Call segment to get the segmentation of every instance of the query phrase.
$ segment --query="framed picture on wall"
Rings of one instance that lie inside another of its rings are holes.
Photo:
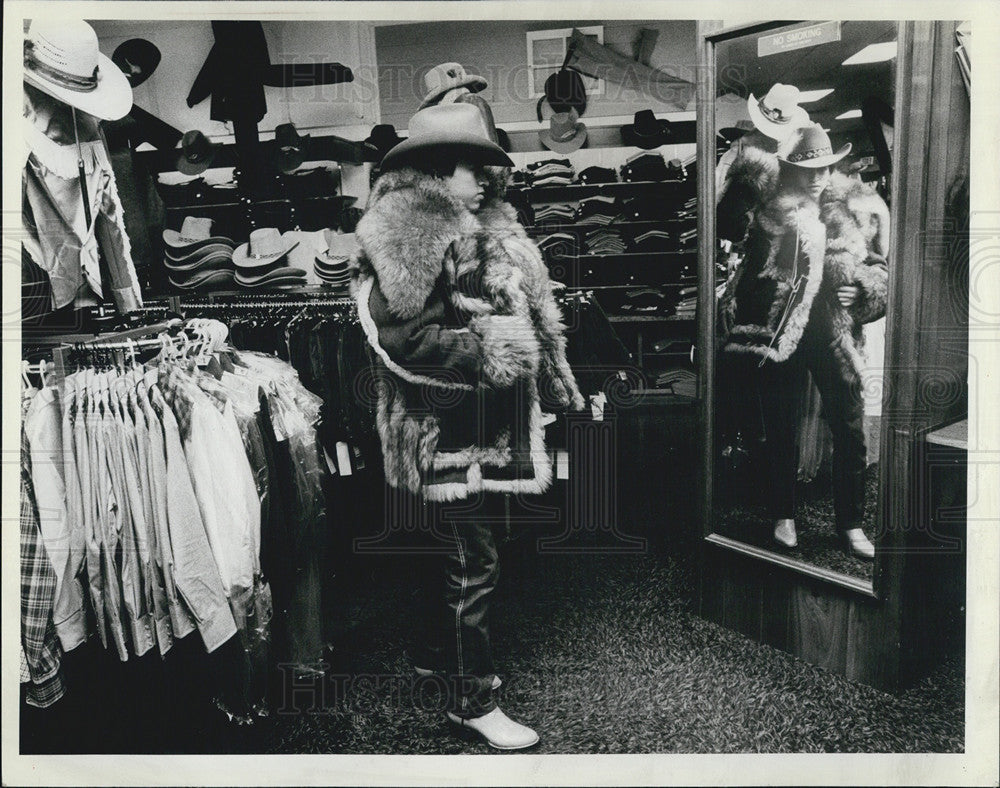
[[[544,85],[547,78],[552,74],[560,70],[565,60],[570,38],[574,28],[562,28],[526,32],[527,54],[527,63],[529,70],[529,80],[530,98],[536,99],[544,95]],[[598,44],[604,44],[604,25],[577,27],[576,29]],[[604,95],[604,80],[581,75],[588,95]]]

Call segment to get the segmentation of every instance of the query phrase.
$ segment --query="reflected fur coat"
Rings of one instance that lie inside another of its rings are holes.
[[[720,303],[719,333],[723,350],[780,363],[792,357],[804,336],[835,354],[844,375],[860,374],[862,367],[863,325],[885,315],[888,273],[885,255],[888,244],[889,209],[871,187],[835,172],[818,203],[807,194],[778,185],[778,159],[773,155],[757,150],[733,163],[731,178],[744,195],[753,194],[760,198],[744,244],[744,259],[729,282]],[[851,308],[842,307],[837,297],[837,289],[847,284],[859,287],[859,296]]]
[[[360,320],[375,356],[378,377],[376,417],[388,483],[432,500],[456,500],[483,492],[541,493],[551,483],[551,462],[545,447],[541,407],[583,407],[583,401],[566,359],[564,328],[541,254],[518,223],[513,209],[500,199],[506,183],[500,173],[493,170],[483,207],[474,215],[453,198],[440,180],[408,168],[383,174],[375,183],[365,214],[356,228],[359,244],[357,301]]]

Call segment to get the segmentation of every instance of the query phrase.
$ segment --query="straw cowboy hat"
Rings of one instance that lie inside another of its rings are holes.
[[[747,110],[754,125],[759,131],[780,142],[786,139],[795,129],[805,125],[810,121],[807,112],[799,106],[800,90],[794,86],[775,83],[765,96],[758,100],[751,92],[747,101]]]
[[[464,67],[458,63],[446,63],[433,67],[424,77],[424,84],[427,92],[419,108],[423,109],[434,104],[447,92],[458,87],[465,87],[471,92],[478,92],[487,87],[487,81],[481,76],[466,73]]]
[[[290,244],[276,228],[261,228],[251,232],[247,243],[242,244],[233,251],[233,262],[240,269],[254,268],[269,266],[282,259],[293,249],[297,246],[297,242]]]
[[[76,109],[103,120],[117,120],[128,114],[132,107],[132,89],[126,76],[108,57],[99,52],[97,36],[93,28],[83,20],[32,20],[24,44],[24,82]]]
[[[834,153],[829,136],[817,123],[794,130],[791,136],[782,144],[777,153],[777,157],[780,161],[793,166],[804,168],[818,168],[833,165],[848,155],[852,147],[851,143],[847,143]]]
[[[172,250],[184,253],[199,249],[210,244],[220,244],[234,246],[234,242],[229,238],[222,236],[212,236],[211,229],[213,222],[212,218],[195,217],[189,216],[184,218],[180,232],[168,229],[162,232],[163,239],[168,248],[168,253]],[[173,259],[181,259],[186,255],[176,254]]]
[[[578,115],[574,109],[569,111],[556,113],[549,118],[550,125],[549,129],[540,131],[539,138],[542,145],[549,150],[560,153],[569,153],[580,149],[585,143],[587,139],[587,131],[584,123],[578,121]]]
[[[408,138],[391,149],[385,156],[381,165],[383,172],[404,166],[421,155],[435,149],[444,149],[482,165],[513,166],[513,162],[499,146],[492,142],[483,116],[477,107],[466,104],[447,104],[430,106],[417,112],[410,120]]]

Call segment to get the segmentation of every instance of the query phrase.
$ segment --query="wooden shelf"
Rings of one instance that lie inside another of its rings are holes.
[[[646,192],[661,190],[666,191],[675,191],[681,187],[690,190],[692,196],[695,192],[695,180],[690,179],[681,181],[649,181],[619,182],[600,184],[571,184],[552,186],[533,186],[513,184],[508,187],[508,197],[517,195],[529,198],[528,202],[554,202],[562,200],[571,201],[584,199],[589,196],[604,195],[614,195],[631,191]]]
[[[693,323],[695,318],[680,317],[673,315],[622,315],[608,315],[608,321],[612,323]]]

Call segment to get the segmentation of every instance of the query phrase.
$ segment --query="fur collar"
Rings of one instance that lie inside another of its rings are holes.
[[[477,219],[455,199],[441,182],[432,177],[407,168],[383,174],[375,184],[365,214],[358,223],[356,233],[365,258],[378,278],[380,287],[395,315],[408,320],[420,313],[443,270],[443,263],[448,246],[457,238],[474,233],[480,227]]]
[[[786,187],[780,189],[765,204],[758,218],[759,224],[768,234],[777,236],[791,230],[802,230],[804,226],[814,227],[819,218],[819,204],[804,192]]]

